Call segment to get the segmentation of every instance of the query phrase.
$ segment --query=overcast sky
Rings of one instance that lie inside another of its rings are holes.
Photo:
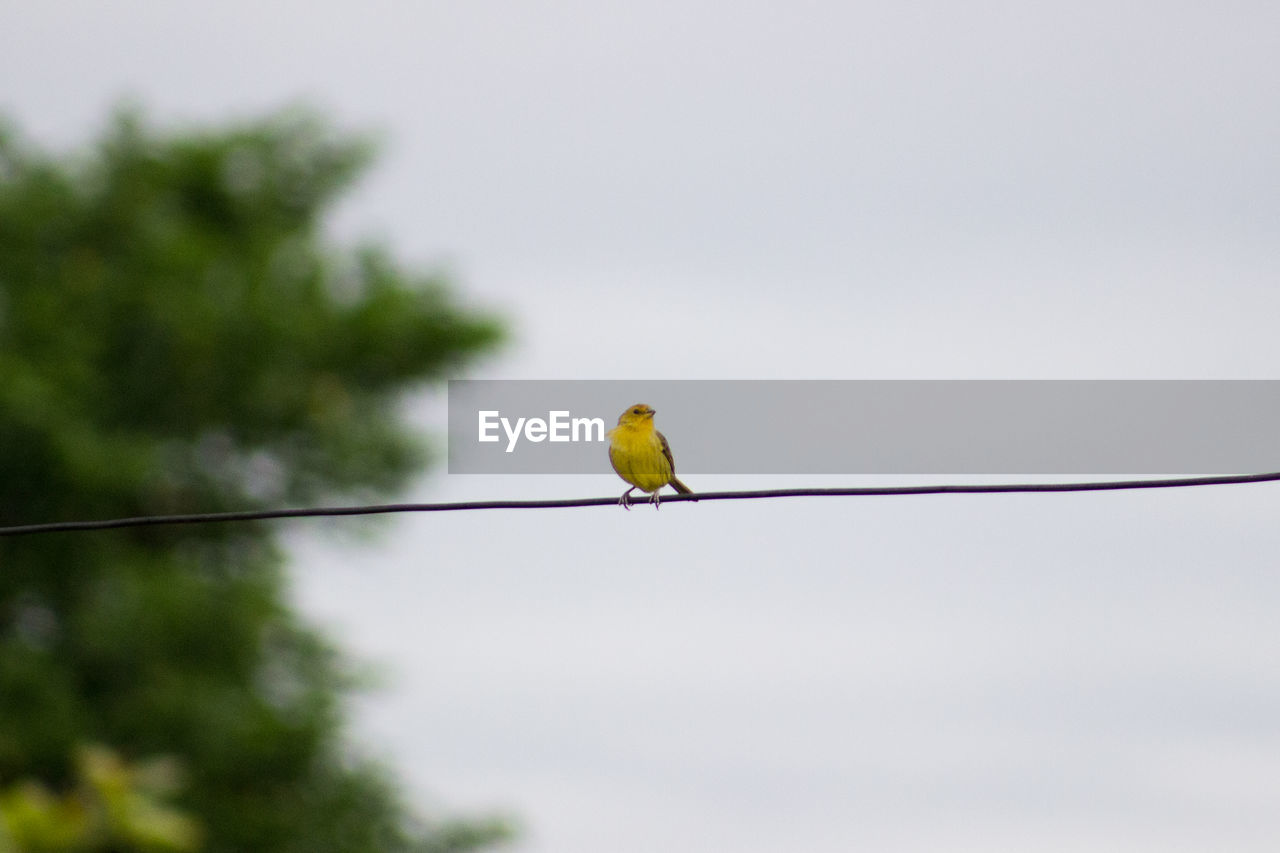
[[[135,98],[157,122],[218,122],[304,101],[348,127],[381,132],[385,155],[333,222],[335,236],[383,238],[406,260],[449,271],[469,300],[498,309],[512,321],[514,342],[472,376],[528,378],[1277,378],[1280,244],[1280,6],[1270,2],[807,3],[173,3],[49,0],[7,8],[0,39],[0,108],[37,140],[66,148],[91,138],[121,97]],[[407,516],[387,522],[374,545],[293,528],[298,602],[384,677],[385,688],[358,705],[359,738],[393,763],[425,807],[518,813],[525,827],[519,853],[616,851],[1274,850],[1279,837],[1280,698],[1276,486],[1156,492],[675,504],[660,512],[604,509]],[[429,472],[412,498],[600,496],[623,490],[602,458],[600,477],[461,477]],[[791,479],[685,478],[694,489],[752,487]],[[424,429],[443,424],[439,399],[420,406]]]

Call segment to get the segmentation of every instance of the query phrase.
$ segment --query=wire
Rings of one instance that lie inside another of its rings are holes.
[[[100,530],[149,526],[267,520],[276,519],[368,515],[396,513],[507,509],[548,509],[618,505],[618,497],[538,500],[502,500],[441,503],[407,503],[378,505],[242,511],[135,517],[100,520],[54,522],[0,527],[0,536],[16,536],[45,533]],[[1117,481],[1092,481],[1068,483],[994,484],[813,488],[710,492],[687,495],[680,494],[663,497],[662,503],[807,497],[1079,492],[1151,489],[1256,483],[1280,481],[1280,472],[1256,474]]]

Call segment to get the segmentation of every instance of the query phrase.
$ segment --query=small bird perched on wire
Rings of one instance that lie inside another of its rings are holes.
[[[636,488],[651,493],[650,501],[657,509],[660,504],[659,489],[669,484],[680,494],[693,494],[691,490],[676,478],[673,458],[667,439],[654,425],[655,410],[644,404],[637,404],[628,408],[619,418],[617,427],[607,433],[610,440],[609,455],[612,466],[619,476],[632,486],[620,497],[619,504],[630,510],[630,493]]]

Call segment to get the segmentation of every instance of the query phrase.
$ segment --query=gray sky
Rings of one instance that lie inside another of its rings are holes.
[[[376,171],[335,218],[335,234],[386,238],[402,257],[450,270],[471,298],[507,313],[517,339],[474,376],[534,378],[1277,378],[1280,260],[1280,8],[1273,3],[646,3],[111,3],[51,0],[9,8],[0,37],[0,107],[41,141],[67,146],[94,134],[117,99],[132,95],[159,121],[218,121],[304,100],[352,127],[380,129],[388,145]],[[1280,839],[1275,768],[1280,765],[1279,591],[1274,485],[1141,494],[908,498],[678,505],[657,513],[589,510],[396,518],[374,547],[295,528],[298,601],[357,654],[380,664],[388,687],[359,705],[360,738],[393,761],[425,805],[517,811],[528,827],[519,853],[679,850],[1268,850]],[[602,460],[600,477],[426,477],[415,499],[600,495],[622,491]],[[788,478],[712,478],[694,489],[775,486]],[[418,412],[425,428],[443,428],[441,401],[433,397]]]

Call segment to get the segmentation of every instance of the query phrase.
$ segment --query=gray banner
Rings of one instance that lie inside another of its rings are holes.
[[[627,406],[642,402],[656,409],[655,424],[669,438],[679,474],[1229,474],[1280,470],[1280,380],[1118,380],[653,381],[507,381],[457,380],[449,382],[449,473],[608,473],[606,434]]]

